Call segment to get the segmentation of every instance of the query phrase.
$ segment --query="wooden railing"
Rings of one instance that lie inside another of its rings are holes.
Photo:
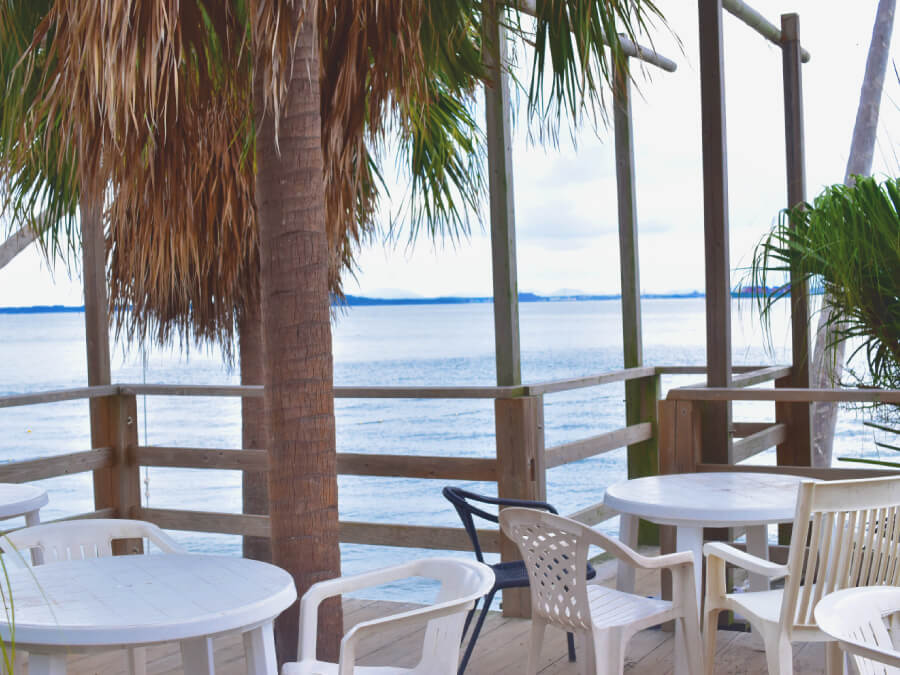
[[[680,389],[659,403],[661,375],[704,374],[704,367],[686,366],[633,368],[577,378],[512,387],[335,387],[335,398],[380,399],[455,399],[494,400],[496,450],[495,457],[459,457],[337,452],[338,473],[345,475],[439,479],[449,481],[494,481],[501,497],[546,500],[546,471],[623,447],[628,447],[628,476],[633,477],[674,470],[669,458],[676,456],[666,421],[656,416],[670,413],[671,405],[687,410],[702,403],[687,398],[702,389]],[[0,409],[83,399],[90,400],[95,413],[94,448],[50,457],[0,464],[0,482],[22,482],[92,471],[95,510],[68,518],[124,517],[145,519],[167,529],[265,537],[270,535],[269,516],[183,509],[143,507],[140,496],[141,467],[208,469],[259,472],[267,471],[267,455],[264,449],[199,448],[143,445],[139,442],[137,396],[196,397],[262,397],[263,387],[141,384],[124,384],[0,397]],[[559,393],[624,383],[626,399],[626,426],[585,438],[545,447],[544,398]],[[383,522],[341,521],[340,541],[348,543],[467,551],[471,546],[462,528]],[[748,455],[768,445],[784,442],[788,430],[784,424],[747,423],[735,425],[737,455]],[[790,369],[763,366],[735,368],[734,383],[747,387],[771,380],[782,381]],[[485,530],[480,533],[483,549],[510,559],[518,555],[496,530]],[[569,515],[592,526],[616,516],[599,501]],[[504,610],[511,614],[524,613],[527,597],[504,599]],[[668,443],[666,452],[658,452],[657,442]]]
[[[704,373],[702,366],[633,368],[590,376],[514,387],[335,387],[335,398],[473,399],[494,400],[497,450],[494,458],[348,453],[338,452],[338,473],[346,475],[442,479],[450,481],[497,481],[500,495],[517,498],[546,498],[546,470],[628,446],[630,465],[641,459],[645,465],[630,468],[640,474],[656,473],[656,406],[660,375]],[[69,517],[116,516],[145,518],[166,528],[254,536],[269,536],[267,516],[174,509],[144,508],[139,501],[140,467],[211,469],[260,472],[267,470],[267,453],[261,449],[222,449],[140,445],[138,441],[137,396],[233,397],[261,397],[264,390],[260,386],[214,385],[119,384],[0,397],[0,409],[65,401],[90,400],[104,409],[102,433],[97,436],[107,441],[100,447],[48,457],[0,464],[0,482],[24,482],[93,471],[95,510]],[[623,382],[640,398],[649,398],[644,417],[613,431],[549,447],[544,447],[543,398],[557,393]],[[470,546],[461,528],[418,526],[379,522],[342,522],[341,540],[350,543],[465,550]],[[616,514],[594,503],[571,515],[593,526]],[[782,374],[783,368],[743,368],[735,379],[753,383]],[[498,553],[501,547],[496,532],[486,531],[485,550]]]

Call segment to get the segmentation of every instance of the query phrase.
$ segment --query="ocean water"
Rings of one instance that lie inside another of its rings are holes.
[[[335,384],[370,386],[420,385],[492,385],[495,381],[491,306],[487,304],[355,307],[341,313],[334,322]],[[488,457],[493,455],[493,402],[458,400],[337,399],[337,448],[344,452]],[[523,381],[530,383],[595,374],[623,367],[620,309],[618,301],[523,303],[520,309]],[[86,379],[83,314],[76,314],[0,315],[0,395],[84,386]],[[240,448],[240,407],[237,398],[138,397],[140,443],[217,448]],[[456,514],[440,494],[441,480],[340,476],[340,518],[350,520],[432,525],[458,525]],[[87,449],[90,445],[86,401],[74,401],[0,410],[0,461],[20,460]],[[662,299],[643,302],[644,361],[649,365],[702,365],[705,360],[704,305],[699,299]],[[144,355],[138,346],[117,344],[113,360],[113,381],[206,384],[239,383],[239,373],[227,369],[216,351],[192,349],[187,356],[174,349],[151,349]],[[240,512],[240,477],[237,472],[177,469],[149,469],[143,474],[143,503],[153,507]],[[624,427],[624,386],[619,383],[546,396],[545,403],[546,444],[550,446]],[[548,471],[548,499],[565,514],[600,501],[606,486],[625,478],[624,449]],[[768,350],[753,309],[735,300],[733,330],[734,364],[789,363],[790,355],[782,349]],[[41,515],[46,519],[93,510],[90,473],[42,481],[52,497]],[[435,552],[385,547],[342,545],[343,572],[352,573]],[[836,454],[872,454],[872,435],[851,410],[841,415]],[[191,551],[240,554],[239,537],[190,533],[172,533]],[[735,405],[735,420],[762,421],[773,419],[772,404],[748,403]],[[775,316],[772,342],[790,345],[786,317]],[[704,376],[663,376],[663,389],[701,381]],[[472,489],[493,493],[494,484],[470,484]],[[617,523],[609,520],[602,528],[614,533]],[[753,460],[772,463],[771,453]]]

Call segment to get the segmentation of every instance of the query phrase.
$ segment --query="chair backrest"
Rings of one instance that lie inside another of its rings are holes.
[[[40,551],[44,564],[72,560],[109,556],[113,554],[112,545],[113,541],[129,539],[146,539],[165,553],[184,552],[181,548],[156,525],[144,521],[121,519],[86,519],[43,524],[14,531],[0,538],[0,547],[11,560],[29,561],[28,551],[34,549]]]
[[[783,625],[798,628],[815,628],[814,609],[823,596],[838,590],[862,586],[897,584],[900,577],[900,477],[823,482],[803,481],[798,492],[797,505],[788,560],[789,574],[785,583],[781,619]]]
[[[499,523],[498,514],[487,511],[472,503],[485,504],[499,507],[506,506],[536,508],[556,514],[556,509],[551,505],[545,502],[526,500],[495,498],[471,492],[455,486],[445,486],[442,491],[443,496],[454,506],[472,543],[476,557],[479,562],[484,562],[483,553],[474,522],[474,516],[493,523]]]
[[[507,508],[500,513],[500,523],[503,531],[518,547],[527,568],[531,591],[532,613],[564,628],[576,630],[591,628],[592,622],[586,582],[587,556],[591,540],[597,536],[586,536],[586,526],[570,519],[525,508]]]
[[[900,588],[883,586],[847,589],[833,593],[823,598],[817,605],[814,612],[815,618],[821,630],[838,641],[842,649],[848,653],[853,660],[860,675],[900,675],[900,653],[895,649],[885,622],[885,617],[900,612]]]

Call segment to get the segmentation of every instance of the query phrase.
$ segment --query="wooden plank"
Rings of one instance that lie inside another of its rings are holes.
[[[722,0],[698,0],[699,12],[702,145],[706,314],[707,385],[713,387],[729,387],[731,382],[731,289],[729,239],[727,164],[722,18]],[[705,457],[708,461],[730,462],[730,438],[731,406],[727,401],[704,407],[702,434]]]
[[[619,515],[619,513],[600,502],[570,514],[567,517],[587,525],[594,526]]]
[[[630,426],[638,424],[650,424],[649,436],[645,440],[629,442],[627,450],[627,474],[630,479],[659,474],[659,451],[658,440],[655,430],[658,425],[657,409],[661,388],[661,376],[657,375],[650,378],[626,382],[626,423]],[[638,529],[638,545],[658,545],[659,541],[658,525],[641,519]]]
[[[661,474],[684,473],[694,472],[701,441],[700,422],[700,412],[698,406],[691,402],[666,400],[659,403],[659,441],[660,445],[659,468]]]
[[[497,481],[498,497],[505,498],[546,501],[546,454],[544,449],[543,418],[543,397],[524,397],[517,399],[495,401],[495,418],[497,457]],[[503,606],[504,616],[530,617],[530,592],[526,589],[512,589],[503,592]],[[516,545],[503,535],[501,539],[501,560],[506,561],[522,560]]]
[[[684,374],[706,374],[706,366],[677,366],[663,365],[661,366],[656,366],[655,370],[657,374],[679,375]],[[736,365],[732,367],[732,373],[745,373],[769,367],[764,365]]]
[[[603,373],[591,376],[541,383],[525,387],[528,396],[534,396],[557,392],[591,387],[649,377],[657,374],[657,369],[653,367],[637,367]]]
[[[762,383],[772,381],[791,374],[791,366],[772,366],[752,371],[736,376],[732,377],[731,387],[750,387]]]
[[[741,389],[714,387],[706,388],[683,388],[670,390],[667,397],[671,400],[716,401],[773,401],[796,402],[825,401],[831,402],[882,403],[900,404],[900,390],[848,389],[802,389],[794,388],[766,389]]]
[[[486,73],[484,90],[489,188],[489,205],[492,257],[493,285],[493,304],[497,385],[520,385],[521,371],[517,272],[511,124],[508,74],[505,68],[507,62],[505,29],[500,21],[502,8],[496,0],[485,0],[483,7],[483,26],[482,54]]]
[[[115,462],[114,450],[109,446],[80,452],[68,453],[51,457],[0,464],[0,482],[21,483],[47,479],[65,475],[111,468]]]
[[[422,386],[400,387],[357,387],[339,386],[334,388],[335,398],[392,398],[415,399],[480,399],[511,398],[524,395],[525,389],[520,386],[496,386],[428,387]],[[120,384],[120,388],[123,393],[142,395],[208,397],[263,397],[263,387],[256,385],[177,385],[155,384]]]
[[[237,514],[174,509],[140,508],[138,517],[156,524],[160,527],[165,529],[269,537],[270,533],[269,516]]]
[[[338,453],[338,473],[348,475],[403,477],[451,480],[497,481],[497,460],[492,458],[479,458],[377,454],[355,453]]]
[[[783,39],[783,31],[779,29],[756,10],[746,4],[741,0],[723,0],[722,4],[724,9],[743,22],[762,36],[774,44],[781,46]],[[802,62],[807,62],[811,59],[809,52],[798,45],[798,49]]]
[[[900,470],[890,469],[874,469],[830,468],[757,465],[733,465],[702,463],[697,463],[695,471],[702,472],[730,471],[770,473],[803,476],[825,480],[844,480],[892,476],[900,476]]]
[[[450,550],[471,551],[472,545],[464,529],[453,527],[422,526],[348,521],[341,521],[340,526],[340,534],[341,542],[358,544]],[[494,553],[500,552],[500,534],[498,530],[478,530],[479,540],[484,551]]]
[[[733,461],[736,463],[740,462],[761,452],[784,442],[787,436],[787,427],[783,424],[774,424],[765,429],[752,434],[733,444]]]
[[[335,398],[391,398],[414,399],[490,399],[513,398],[525,395],[526,388],[521,386],[508,386],[488,387],[473,386],[469,387],[335,387]]]
[[[268,455],[265,450],[247,449],[249,450],[192,448],[153,446],[139,446],[131,449],[135,462],[142,466],[181,468],[201,468],[263,472],[268,471]]]
[[[769,428],[772,424],[772,422],[733,422],[732,426],[733,432],[733,437],[738,438],[744,438],[751,435]]]
[[[545,450],[545,462],[548,469],[580,460],[629,445],[643,442],[654,438],[653,423],[645,422],[577,441],[550,447]]]
[[[130,383],[119,385],[122,393],[138,395],[185,396],[198,397],[262,397],[264,393],[262,385],[171,385],[163,384]]]
[[[49,391],[27,394],[19,394],[0,397],[0,408],[8,408],[83,399],[93,399],[118,394],[120,388],[116,385],[95,386]]]

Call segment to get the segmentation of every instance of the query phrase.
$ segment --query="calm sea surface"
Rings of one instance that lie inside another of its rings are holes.
[[[495,381],[491,306],[487,304],[363,307],[347,310],[334,323],[335,382],[340,385],[492,385]],[[493,418],[491,401],[340,400],[336,402],[338,450],[345,452],[489,457],[493,455]],[[521,305],[522,372],[526,383],[594,374],[622,367],[620,306],[616,301],[527,303]],[[0,315],[0,395],[83,386],[86,382],[83,314],[45,314],[41,315]],[[141,443],[218,448],[240,448],[240,402],[221,398],[138,397]],[[439,494],[443,481],[340,476],[341,519],[412,524],[457,525],[456,515]],[[90,446],[86,401],[74,401],[0,410],[0,461],[18,460],[86,449]],[[705,363],[704,301],[692,299],[643,301],[644,359],[649,365],[697,365]],[[240,512],[240,477],[235,471],[149,469],[143,477],[145,506]],[[547,446],[587,437],[624,426],[624,389],[622,383],[547,396],[545,406]],[[116,346],[112,381],[204,384],[239,383],[238,372],[226,370],[218,353],[193,349],[187,358],[175,350],[150,350],[143,360],[140,348]],[[606,486],[625,478],[624,451],[620,450],[548,471],[548,498],[566,514],[599,501]],[[767,352],[752,307],[734,302],[734,364],[788,363],[791,357],[782,350]],[[45,519],[93,510],[90,473],[43,481],[52,498],[42,514]],[[434,552],[378,547],[343,545],[343,571],[354,572]],[[836,454],[872,454],[872,437],[851,412],[842,413]],[[239,553],[238,537],[175,533],[185,546],[196,551]],[[735,420],[772,420],[772,405],[744,404],[735,407]],[[772,341],[789,345],[785,317],[776,317]],[[697,382],[702,376],[663,377],[664,388]],[[493,484],[471,484],[472,489],[492,492]]]

